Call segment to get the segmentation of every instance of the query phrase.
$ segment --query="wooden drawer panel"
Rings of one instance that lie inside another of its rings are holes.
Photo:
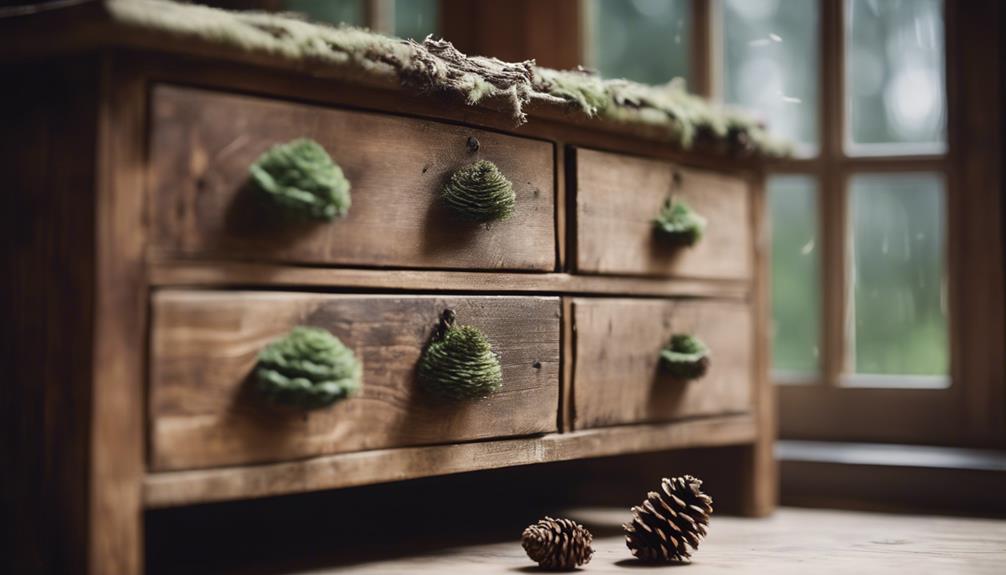
[[[576,262],[578,271],[588,273],[727,279],[749,279],[752,275],[752,223],[749,190],[744,180],[711,172],[678,167],[670,163],[590,150],[576,150],[577,193],[576,198]],[[668,196],[682,199],[708,221],[704,237],[693,247],[672,247],[655,236],[653,222]],[[677,184],[674,173],[680,174]]]
[[[665,421],[694,416],[716,415],[749,411],[752,405],[752,389],[754,384],[753,319],[749,306],[742,301],[593,299],[579,298],[574,300],[575,344],[574,398],[575,420],[577,429],[642,422]],[[711,350],[711,366],[703,378],[688,382],[673,380],[660,365],[660,351],[674,332],[696,334]]]
[[[553,271],[555,263],[553,147],[550,143],[421,120],[325,108],[160,85],[153,90],[149,181],[153,253],[165,257],[233,258],[277,262],[373,266],[527,270]],[[249,166],[270,146],[306,136],[319,142],[342,168],[352,185],[352,206],[347,216],[328,222],[303,225],[277,224],[276,214],[262,208],[256,193],[247,184]],[[440,188],[455,169],[479,159],[492,160],[512,182],[517,196],[515,213],[507,220],[486,225],[464,222],[448,211],[439,200]],[[469,151],[468,137],[477,138],[479,151]]]
[[[408,445],[432,444],[556,431],[557,424],[560,312],[558,297],[456,297],[355,295],[167,290],[154,295],[150,395],[152,466],[156,471],[295,459],[316,455]],[[364,365],[363,388],[359,394],[327,408],[307,412],[269,404],[260,398],[249,379],[260,349],[298,324],[325,327],[353,349]],[[444,308],[456,309],[459,323],[477,326],[488,336],[501,360],[505,387],[488,399],[472,402],[449,402],[432,399],[416,387],[414,373],[422,349]]]

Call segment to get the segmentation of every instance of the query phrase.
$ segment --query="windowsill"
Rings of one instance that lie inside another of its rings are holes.
[[[776,447],[777,458],[783,462],[825,463],[836,464],[952,469],[1006,472],[1006,451],[949,447],[883,444],[779,440]]]
[[[932,512],[989,516],[1006,516],[1006,493],[1002,489],[1006,476],[1006,451],[982,449],[905,445],[781,440],[777,443],[776,453],[780,463],[782,504],[797,506],[891,511]]]

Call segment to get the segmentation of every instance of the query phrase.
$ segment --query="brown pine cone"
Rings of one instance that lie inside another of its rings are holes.
[[[558,570],[570,570],[589,562],[593,552],[592,545],[592,534],[580,524],[568,519],[555,519],[547,517],[526,528],[522,535],[522,546],[530,558],[544,568]]]
[[[713,510],[712,499],[700,491],[702,481],[689,475],[662,480],[660,492],[649,492],[643,505],[631,508],[634,518],[632,522],[623,526],[626,532],[626,543],[633,555],[643,561],[664,562],[689,562],[691,549],[697,549],[700,541],[706,534],[709,517]]]

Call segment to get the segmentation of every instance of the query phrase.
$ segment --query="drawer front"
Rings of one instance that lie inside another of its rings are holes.
[[[160,257],[194,257],[340,265],[553,271],[555,262],[553,147],[550,143],[415,119],[332,109],[159,85],[152,93],[152,126],[148,188],[151,192],[152,252]],[[352,204],[347,215],[329,222],[291,222],[281,220],[249,183],[249,167],[267,148],[302,137],[314,139],[325,148],[350,181]],[[516,196],[515,210],[507,220],[477,225],[457,217],[442,203],[439,192],[454,170],[480,159],[491,160],[512,183]],[[477,139],[479,149],[473,152],[469,137]]]
[[[751,409],[754,380],[753,327],[751,309],[741,301],[591,299],[579,298],[574,300],[575,341],[574,400],[576,429],[582,429],[612,425],[675,420],[680,418],[745,412]],[[678,381],[670,376],[660,362],[660,351],[677,332],[695,335],[711,349],[709,369],[703,378],[690,381]]]
[[[578,149],[576,153],[576,261],[578,271],[589,273],[720,279],[749,279],[752,275],[752,224],[750,190],[743,179],[700,170],[677,167],[670,163],[590,150]],[[703,236],[693,247],[675,246],[654,234],[654,221],[668,197],[682,200],[707,221]]]
[[[550,432],[557,429],[560,311],[558,297],[474,297],[335,295],[265,292],[224,292],[168,290],[155,293],[153,307],[150,401],[152,466],[156,471],[286,460],[325,454],[410,445],[431,444]],[[362,390],[326,408],[306,411],[267,403],[259,394],[251,378],[259,350],[300,324],[325,328],[355,352],[363,366]],[[415,373],[421,353],[445,307],[457,310],[457,323],[478,326],[490,340],[502,366],[503,388],[488,398],[475,401],[449,401],[432,398],[417,387]]]

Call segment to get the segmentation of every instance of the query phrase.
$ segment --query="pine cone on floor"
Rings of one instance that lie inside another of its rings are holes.
[[[706,534],[709,517],[713,510],[712,499],[700,490],[703,481],[689,475],[669,479],[663,478],[659,492],[649,492],[643,505],[631,508],[634,518],[632,522],[623,526],[626,532],[626,544],[634,556],[643,561],[662,562],[689,562],[691,553],[690,547],[696,550],[700,541]]]
[[[547,517],[526,528],[522,535],[522,545],[530,558],[544,568],[558,570],[570,570],[589,562],[593,553],[591,533],[581,525],[569,519],[556,519]]]

